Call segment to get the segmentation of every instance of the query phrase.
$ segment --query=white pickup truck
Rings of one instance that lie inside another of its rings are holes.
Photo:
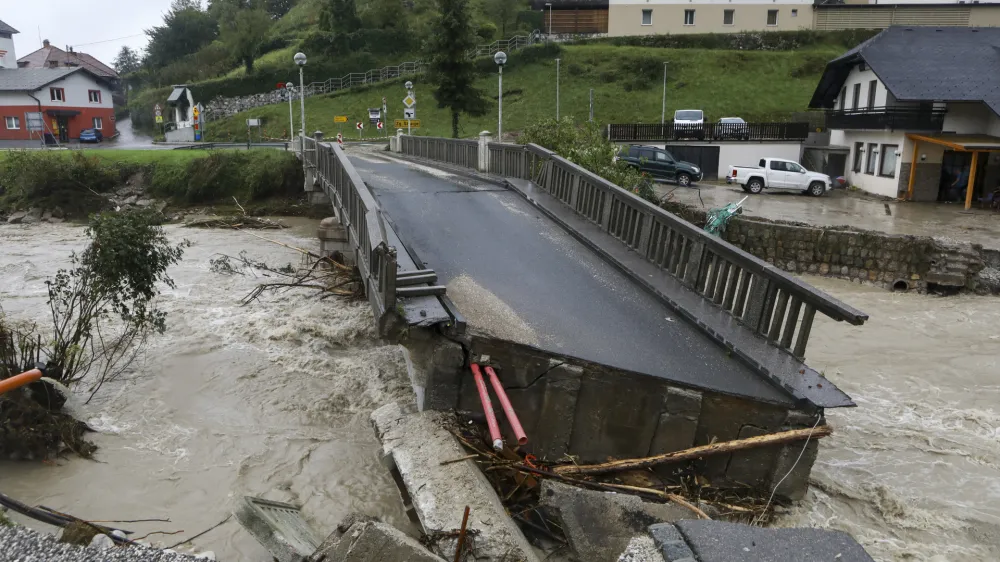
[[[738,166],[730,166],[730,172],[726,178],[727,184],[738,184],[746,191],[752,194],[758,194],[765,190],[786,191],[796,191],[814,196],[822,196],[832,188],[832,181],[828,175],[808,171],[798,163],[788,160],[773,158],[762,158],[756,167]]]

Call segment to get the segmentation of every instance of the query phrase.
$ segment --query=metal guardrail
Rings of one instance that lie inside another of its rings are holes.
[[[804,357],[816,312],[821,313],[835,320],[861,326],[867,319],[867,315],[814,288],[795,277],[629,192],[540,146],[489,143],[489,172],[504,177],[529,180],[630,248],[648,261],[783,350],[800,359]],[[448,154],[447,144],[475,142],[450,139],[404,136],[402,147],[406,154],[455,163],[438,155]]]
[[[708,123],[698,126],[684,125],[676,126],[672,123],[658,124],[608,124],[608,139],[613,142],[658,142],[693,139],[711,141],[801,141],[806,139],[811,129],[810,124],[805,122],[780,123]]]
[[[540,146],[528,144],[526,152],[545,163],[529,179],[649,261],[728,313],[772,343],[800,359],[804,357],[816,311],[836,320],[861,325],[868,319],[867,315],[812,287],[793,276],[621,188]]]
[[[305,97],[330,93],[357,86],[375,83],[419,74],[427,70],[425,61],[416,60],[369,70],[359,73],[350,73],[342,77],[313,82],[304,86]],[[293,90],[281,89],[245,96],[217,98],[205,105],[204,118],[209,121],[225,117],[254,108],[289,101],[289,96],[298,97],[297,87]],[[539,42],[541,35],[537,30],[528,35],[520,35],[486,45],[481,45],[467,51],[467,58],[477,58],[481,56],[490,56],[501,50],[511,51],[521,49]]]
[[[366,294],[372,307],[380,333],[384,333],[390,319],[396,310],[397,249],[388,244],[384,219],[377,201],[351,163],[341,147],[334,143],[325,143],[306,137],[303,142],[303,160],[305,165],[315,169],[317,180],[336,208],[340,220],[348,235],[349,242],[356,253],[356,262],[365,286]]]
[[[477,170],[479,162],[479,141],[463,139],[454,139],[438,137],[426,137],[402,136],[402,153],[448,163]]]

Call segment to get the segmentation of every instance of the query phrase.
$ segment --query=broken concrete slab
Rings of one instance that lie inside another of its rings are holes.
[[[762,528],[739,524],[715,521],[678,521],[675,525],[699,562],[827,562],[835,560],[839,562],[874,562],[863,547],[845,532],[806,528]],[[667,562],[678,562],[678,559],[666,558]]]
[[[443,562],[443,559],[429,552],[422,544],[398,530],[386,524],[362,517],[342,531],[343,523],[308,560],[312,561],[367,562]]]
[[[642,535],[633,538],[619,558],[617,562],[665,562],[662,556],[659,552],[653,539],[646,535]]]
[[[240,524],[279,562],[299,562],[317,550],[322,542],[315,532],[302,518],[299,508],[294,505],[247,496],[235,513]]]
[[[445,415],[434,411],[414,412],[405,411],[393,402],[373,412],[371,419],[385,454],[396,468],[407,491],[424,532],[432,537],[460,530],[465,506],[471,507],[468,528],[475,536],[476,562],[538,562],[537,558],[521,531],[508,515],[493,489],[477,466],[470,460],[442,465],[442,462],[461,458],[467,455],[454,436],[444,428]],[[433,552],[448,558],[454,557],[457,539],[453,536],[444,536],[434,543]]]
[[[549,480],[542,482],[540,504],[557,517],[570,544],[578,557],[589,562],[615,562],[637,534],[644,534],[650,525],[695,517],[694,513],[678,505],[647,502],[633,495],[588,490]]]

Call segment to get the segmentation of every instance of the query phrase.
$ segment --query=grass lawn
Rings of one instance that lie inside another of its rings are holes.
[[[589,89],[594,88],[594,112],[597,122],[656,123],[661,117],[663,62],[668,62],[667,118],[677,109],[702,108],[710,121],[733,115],[752,121],[787,120],[793,112],[804,111],[826,62],[842,53],[841,47],[827,46],[790,51],[738,51],[581,45],[564,47],[560,54],[560,114],[586,120],[589,112]],[[536,120],[555,116],[555,61],[548,58],[519,63],[520,53],[514,52],[504,70],[504,131],[517,132]],[[362,120],[368,128],[367,108],[381,107],[381,97],[387,97],[390,121],[402,117],[403,79],[306,100],[307,131],[323,130],[330,137],[342,129],[346,139],[357,136],[354,123]],[[208,140],[245,140],[247,118],[264,118],[266,137],[287,138],[289,116],[287,103],[254,109],[207,125]],[[423,125],[415,134],[451,137],[449,112],[436,106],[424,76],[414,78],[418,117]],[[461,136],[471,137],[483,130],[496,131],[498,80],[488,61],[482,67],[491,71],[476,82],[489,99],[487,114],[479,117],[461,116]],[[334,125],[335,115],[349,115],[348,125]],[[297,102],[295,106],[296,128],[299,119]]]

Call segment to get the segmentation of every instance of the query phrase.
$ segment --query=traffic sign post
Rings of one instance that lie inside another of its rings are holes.
[[[364,126],[363,122],[357,122],[356,127],[359,132],[359,140],[363,140],[363,132]]]
[[[411,123],[416,117],[415,108],[417,101],[414,92],[412,82],[407,81],[405,85],[407,89],[407,96],[403,99],[404,111],[404,117],[407,122],[407,133],[408,135],[412,133]]]

